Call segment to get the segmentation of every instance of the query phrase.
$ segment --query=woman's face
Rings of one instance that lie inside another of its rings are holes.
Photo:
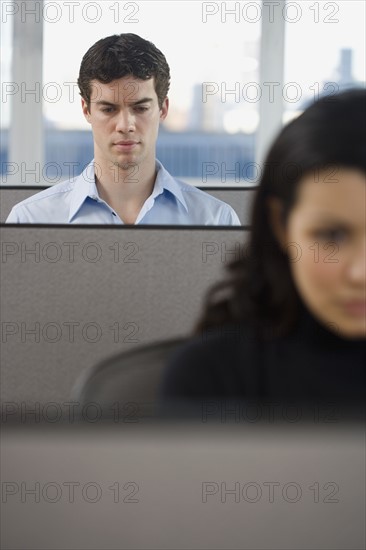
[[[329,170],[305,176],[300,183],[297,202],[291,211],[286,225],[284,242],[290,259],[290,267],[297,289],[305,304],[315,317],[331,330],[346,338],[366,337],[366,179],[363,173],[354,169],[338,168],[331,175]]]

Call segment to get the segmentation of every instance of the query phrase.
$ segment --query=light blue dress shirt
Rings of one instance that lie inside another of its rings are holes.
[[[105,224],[124,225],[122,221],[116,212],[103,200],[99,196],[95,180],[94,161],[92,161],[78,177],[57,184],[28,198],[14,206],[5,223],[48,224]],[[152,194],[147,198],[138,215],[135,224],[206,225],[240,225],[239,217],[229,205],[194,187],[172,177],[159,161],[156,161],[157,175]]]

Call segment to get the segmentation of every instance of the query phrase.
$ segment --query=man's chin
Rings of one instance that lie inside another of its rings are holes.
[[[121,161],[123,160],[118,160],[113,162],[113,165],[118,168],[124,171],[127,171],[131,169],[131,168],[135,168],[139,164],[135,161],[131,161],[133,160],[127,161],[129,160]]]
[[[137,164],[136,162],[128,162],[126,163],[117,163],[117,166],[122,170],[126,171],[138,165]]]

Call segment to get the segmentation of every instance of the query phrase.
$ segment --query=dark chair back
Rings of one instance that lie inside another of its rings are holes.
[[[142,418],[153,417],[157,411],[158,401],[158,394],[163,372],[171,356],[186,339],[182,338],[176,338],[143,346],[135,350],[117,354],[84,371],[74,385],[71,399],[79,404],[78,410],[87,418],[87,408],[94,409],[92,414],[103,419],[112,419],[116,421],[135,422]]]

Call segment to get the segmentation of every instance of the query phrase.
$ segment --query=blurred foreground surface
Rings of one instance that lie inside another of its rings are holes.
[[[2,426],[1,448],[2,510],[1,549],[8,549],[223,549],[360,549],[365,548],[365,431],[363,421],[328,421],[323,417],[321,422],[242,423],[238,425],[219,423],[168,422],[137,424],[94,424],[80,423],[56,425],[45,424],[25,425],[10,423]]]

